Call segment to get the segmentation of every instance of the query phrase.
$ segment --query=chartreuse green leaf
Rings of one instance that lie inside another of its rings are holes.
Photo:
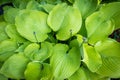
[[[84,66],[85,67],[81,66],[72,76],[67,79],[70,80],[109,80],[111,78],[101,76],[101,75],[94,73],[90,71]]]
[[[0,22],[0,42],[6,39],[8,39],[8,37],[5,31],[5,29],[7,25],[5,22]]]
[[[69,77],[77,71],[80,65],[81,56],[80,55],[80,50],[79,52],[78,47],[73,46],[73,47],[69,49],[68,45],[64,44],[56,44],[54,47],[54,49],[52,57],[50,59],[50,64],[52,68],[53,74],[54,79],[57,80],[62,80]]]
[[[102,57],[102,62],[103,62],[102,66],[98,69],[97,73],[98,73],[104,76],[108,76],[113,78],[117,78],[120,77],[120,61],[119,63],[120,59],[120,43],[119,43],[116,41],[112,39],[106,39],[105,41],[101,41],[96,44],[95,47],[98,52],[99,52]]]
[[[46,38],[47,40],[48,35],[46,34],[52,31],[51,30],[48,26],[46,22],[47,18],[48,15],[45,13],[41,11],[33,10],[21,10],[19,14],[16,18],[16,22],[15,22],[17,29],[17,30],[20,34],[22,36],[32,42],[43,42]]]
[[[94,47],[89,45],[86,43],[84,43],[83,46],[83,54],[84,52],[83,58],[83,62],[86,64],[88,68],[91,72],[95,72],[100,68],[102,64],[102,60],[100,54],[96,51]]]
[[[87,18],[85,24],[86,24],[86,28],[87,32],[88,42],[91,44],[95,44],[97,41],[106,39],[106,37],[107,39],[109,35],[113,32],[115,25],[113,21],[114,20],[109,19],[105,19],[103,15],[102,16],[101,12],[96,12],[94,13],[88,17]]]
[[[23,1],[17,0],[12,0],[12,2],[15,8],[24,9],[26,8],[28,2],[32,0],[21,0]]]
[[[24,54],[22,53],[18,53],[20,54],[15,54],[8,59],[6,60],[1,69],[0,72],[7,77],[15,79],[24,79],[24,72],[28,62],[29,62],[28,58],[24,57]]]
[[[52,43],[46,42],[42,42],[41,45],[40,45],[36,43],[32,43],[27,46],[24,51],[25,56],[29,58],[31,60],[43,61],[50,57],[52,54],[53,48],[52,50],[53,46],[52,48]]]
[[[99,3],[99,0],[75,0],[74,7],[77,7],[80,11],[82,15],[83,19],[84,19],[91,14],[96,10]]]
[[[4,18],[6,22],[13,24],[15,23],[15,18],[18,13],[19,13],[20,9],[11,7],[9,6],[5,7],[4,8]]]
[[[71,6],[66,5],[68,4],[62,3],[64,4],[59,4],[55,6],[49,14],[47,22],[50,27],[53,31],[57,32],[56,35],[57,39],[60,40],[66,40],[70,38],[70,37],[74,35],[80,30],[82,22],[81,14],[78,9]]]
[[[30,44],[24,49],[24,53],[26,57],[27,57],[31,60],[33,60],[34,56],[34,54],[37,54],[40,47],[40,45],[36,43],[32,43]]]
[[[4,61],[12,55],[16,53],[14,52],[17,48],[18,47],[16,42],[15,41],[11,39],[6,39],[8,40],[5,40],[1,42],[0,43],[0,61]]]
[[[100,10],[103,14],[106,19],[108,19],[114,16],[114,14],[117,14],[115,13],[120,12],[120,7],[119,9],[120,3],[120,2],[111,2],[113,3],[104,4],[100,9]],[[114,10],[114,11],[113,12],[113,10]]]
[[[34,54],[34,60],[44,61],[45,60],[51,56],[53,51],[53,47],[52,43],[47,42],[43,42],[41,43],[41,47],[38,52],[39,53]]]
[[[24,52],[24,49],[32,42],[27,41],[23,43],[18,43],[18,47],[19,46],[15,51],[16,52]]]
[[[120,11],[115,14],[114,15],[112,18],[114,19],[115,25],[115,30],[118,29],[120,29],[120,17],[119,19],[120,15]]]
[[[5,30],[7,34],[10,38],[15,40],[19,43],[21,43],[25,41],[27,41],[22,37],[20,36],[16,29],[16,26],[11,24],[10,24],[6,26]]]
[[[41,72],[41,79],[39,80],[51,80],[52,74],[51,75],[52,72],[50,64],[46,63],[43,63],[43,68]]]
[[[73,75],[68,78],[68,80],[88,80],[88,78],[85,71],[84,71],[82,67],[80,67]]]
[[[45,4],[41,6],[43,7],[42,8],[48,13],[50,13],[50,12],[54,7],[56,5],[50,4]]]
[[[26,9],[34,10],[38,10],[41,11],[42,10],[42,6],[36,1],[34,0],[30,0],[32,1],[29,1],[26,7]]]
[[[115,29],[116,29],[120,28],[119,26],[120,22],[119,24],[120,19],[119,18],[120,14],[120,10],[119,5],[120,7],[120,2],[113,2],[111,3],[110,3],[103,5],[100,9],[101,12],[106,19],[113,18],[115,21]],[[113,10],[114,10],[114,11],[113,12]]]
[[[0,79],[3,80],[8,80],[8,78],[1,74],[0,75]]]
[[[29,62],[26,69],[24,73],[25,75],[25,79],[28,80],[40,80],[40,76],[41,78],[40,74],[41,76],[42,64],[39,63],[41,62],[37,62],[33,61],[34,62]]]

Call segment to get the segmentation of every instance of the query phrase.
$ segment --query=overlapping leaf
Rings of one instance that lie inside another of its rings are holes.
[[[120,43],[116,42],[117,41],[110,39],[108,39],[102,42],[98,42],[95,46],[96,50],[99,52],[102,57],[102,61],[103,63],[99,70],[96,72],[98,73],[104,76],[114,77],[112,78],[120,77],[120,61],[119,63],[120,57]]]
[[[5,22],[0,22],[0,42],[6,39],[8,39],[8,37],[5,31],[5,29],[7,25]]]
[[[9,6],[8,6],[4,8],[4,18],[6,22],[13,24],[15,23],[15,18],[18,13],[19,13],[20,9],[11,7]]]
[[[82,21],[81,15],[78,9],[67,5],[68,4],[62,3],[64,4],[59,4],[55,6],[51,12],[49,14],[47,22],[50,27],[53,31],[57,32],[56,35],[57,39],[60,40],[66,40],[70,38],[70,37],[74,35],[79,31],[81,27]]]
[[[115,26],[113,20],[104,18],[103,14],[100,13],[102,12],[96,12],[94,13],[88,17],[87,16],[86,22],[86,26],[87,32],[88,42],[91,44],[95,44],[97,41],[107,39],[105,38],[109,38],[108,37],[113,31]]]
[[[20,36],[16,29],[16,26],[11,24],[12,25],[7,25],[5,29],[5,30],[7,34],[10,38],[15,40],[19,43],[24,43],[22,42],[27,41],[22,37]]]
[[[24,72],[28,62],[30,61],[25,57],[24,57],[23,53],[18,53],[20,54],[15,54],[8,59],[6,60],[1,69],[0,72],[7,77],[15,79],[24,79]]]
[[[74,7],[77,7],[80,11],[82,15],[83,19],[84,19],[91,14],[96,10],[99,3],[99,0],[75,0]]]
[[[12,55],[15,54],[15,51],[17,48],[18,47],[16,42],[15,41],[11,39],[6,39],[8,40],[5,40],[1,42],[0,43],[0,61],[4,61]]]
[[[84,72],[83,68],[80,67],[69,79],[70,80],[88,80],[88,78],[85,71]]]
[[[83,46],[83,54],[84,52],[83,58],[83,62],[86,64],[90,71],[95,72],[101,67],[102,63],[101,57],[99,53],[97,52],[93,46],[89,46],[89,45],[84,43]]]
[[[80,56],[80,51],[76,49],[79,49],[75,47],[73,47],[69,50],[68,51],[69,47],[67,45],[63,44],[56,44],[54,48],[53,56],[51,58],[50,63],[53,71],[53,75],[54,79],[64,79],[69,77],[74,73],[76,72],[80,65],[80,59],[81,61]]]
[[[120,13],[120,9],[119,5],[120,7],[120,2],[111,2],[113,3],[106,4],[100,8],[101,13],[105,16],[102,17],[105,17],[107,19],[113,18],[115,21],[115,25],[116,23],[115,29],[116,29],[120,28],[119,24],[120,18],[119,20]]]
[[[40,80],[40,76],[41,78],[40,74],[41,75],[42,64],[39,63],[41,62],[29,62],[26,69],[24,75],[25,73],[25,79],[28,80]]]

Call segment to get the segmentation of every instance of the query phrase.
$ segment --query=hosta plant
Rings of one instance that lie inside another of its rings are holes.
[[[5,1],[1,0],[2,3],[9,2],[13,5],[8,5],[3,7],[3,13],[0,17],[0,80],[109,80],[112,78],[120,78],[120,43],[113,39],[109,37],[114,31],[120,29],[120,2],[102,3],[101,4],[101,0],[15,0]]]

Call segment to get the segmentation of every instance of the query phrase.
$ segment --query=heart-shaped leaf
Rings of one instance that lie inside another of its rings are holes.
[[[32,61],[34,62],[29,62],[26,69],[24,75],[25,73],[25,79],[28,80],[40,80],[41,74],[42,64],[39,63],[41,62],[36,62]]]
[[[114,19],[115,23],[115,30],[118,29],[120,29],[120,17],[119,19],[120,15],[120,11],[115,14],[114,15],[112,18]]]
[[[85,71],[84,70],[84,69],[80,67],[69,79],[70,80],[89,80],[86,78],[88,78]]]
[[[40,45],[36,43],[32,43],[27,46],[24,51],[25,56],[29,58],[31,60],[43,61],[50,57],[52,54],[53,48],[52,50],[53,46],[52,48],[52,43],[46,42],[42,42],[41,45]]]
[[[6,60],[1,69],[0,72],[7,77],[15,79],[24,79],[24,72],[28,62],[30,61],[25,57],[24,57],[23,53],[18,53],[20,54],[15,54],[8,59]]]
[[[87,16],[86,22],[86,26],[87,32],[88,42],[91,44],[95,44],[97,41],[107,39],[105,38],[109,38],[108,37],[113,31],[115,26],[113,20],[108,19],[104,18],[103,14],[100,13],[102,12],[96,12],[94,13],[88,17]]]
[[[25,42],[26,40],[22,37],[20,36],[16,29],[16,26],[11,24],[12,25],[7,25],[5,29],[7,34],[10,38],[15,40],[19,43]]]
[[[45,60],[51,56],[53,51],[53,48],[52,43],[47,42],[43,42],[42,44],[41,42],[41,47],[38,52],[39,53],[34,54],[34,60],[44,61]]]
[[[101,41],[96,44],[95,47],[98,52],[99,52],[102,57],[102,60],[103,64],[102,65],[97,72],[98,73],[104,76],[108,76],[113,78],[117,78],[120,77],[120,61],[119,63],[120,57],[120,43],[119,43],[116,41],[112,39],[106,39],[105,41]]]
[[[57,80],[61,79],[59,80],[64,79],[70,77],[72,74],[76,72],[80,65],[81,56],[80,55],[80,51],[77,49],[79,48],[73,47],[69,50],[69,47],[67,45],[63,44],[56,44],[54,48],[53,54],[50,60],[50,63],[53,71],[53,75],[54,79],[59,79]]]
[[[8,8],[8,6],[4,8],[4,18],[6,22],[13,24],[15,23],[15,18],[18,13],[19,13],[20,9],[11,7],[9,6]]]
[[[14,52],[17,48],[18,47],[16,42],[15,41],[11,39],[6,39],[8,40],[5,40],[1,42],[0,43],[0,61],[4,61],[12,55],[16,53]]]
[[[111,2],[113,3],[104,4],[100,9],[100,10],[106,19],[112,18],[117,12],[120,12],[120,7],[119,9],[120,3],[120,2]],[[112,11],[113,10],[115,11]]]
[[[57,32],[56,35],[57,39],[60,40],[66,40],[70,38],[70,37],[74,35],[79,31],[81,27],[82,21],[81,15],[78,9],[71,6],[66,5],[68,4],[62,3],[64,4],[59,4],[55,6],[51,12],[49,14],[47,22],[50,27],[53,31]]]
[[[83,57],[83,61],[87,66],[90,71],[95,72],[99,69],[102,64],[102,62],[100,54],[96,51],[94,47],[89,45],[85,43],[83,45],[83,55],[84,53]]]
[[[43,65],[43,68],[41,72],[41,79],[39,80],[51,80],[52,74],[51,75],[52,72],[50,64],[46,63],[41,64]]]
[[[46,22],[47,18],[48,15],[45,13],[41,11],[33,10],[21,10],[19,13],[19,15],[17,15],[15,23],[17,28],[17,30],[20,34],[22,36],[32,42],[43,42],[46,38],[47,40],[48,35],[46,34],[49,33],[51,30],[48,26]]]
[[[103,14],[106,19],[108,19],[113,18],[115,21],[115,29],[116,29],[120,28],[119,23],[120,25],[119,21],[120,21],[119,17],[120,15],[120,10],[119,5],[120,7],[120,2],[111,2],[113,3],[104,4],[100,9],[101,13]],[[114,10],[114,11],[113,12],[113,10]]]
[[[74,7],[77,7],[80,11],[82,15],[83,19],[84,19],[96,10],[99,3],[99,0],[75,0]]]
[[[5,29],[7,25],[5,22],[0,22],[0,42],[6,39],[8,39],[8,35],[6,34]]]
[[[37,54],[39,50],[40,46],[40,45],[36,43],[32,43],[30,44],[24,49],[24,53],[26,57],[27,57],[31,60],[35,59],[34,58],[34,54]]]

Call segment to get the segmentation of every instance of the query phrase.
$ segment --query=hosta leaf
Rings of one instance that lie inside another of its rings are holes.
[[[30,61],[25,57],[24,56],[22,53],[18,53],[20,54],[15,54],[8,59],[6,60],[1,69],[0,72],[7,77],[15,79],[24,79],[24,71],[26,67],[28,62]]]
[[[46,40],[48,36],[47,33],[49,33],[51,30],[46,23],[47,18],[47,14],[41,11],[33,10],[22,10],[21,12],[20,10],[20,14],[16,17],[16,22],[15,22],[17,29],[17,30],[20,34],[20,35],[29,40],[32,42],[41,42],[45,40],[45,38]]]
[[[56,44],[54,48],[53,55],[50,60],[50,63],[53,71],[53,75],[54,79],[58,79],[59,80],[60,79],[61,80],[69,77],[74,73],[76,72],[80,65],[80,59],[81,61],[80,57],[81,59],[80,55],[80,51],[76,49],[79,49],[75,47],[72,47],[69,51],[69,47],[67,45],[63,44]]]
[[[52,54],[53,49],[52,48],[52,44],[48,42],[42,42],[41,45],[40,45],[36,43],[32,43],[27,46],[24,51],[25,56],[29,58],[31,60],[43,61],[50,57]]]
[[[15,18],[17,14],[18,14],[20,10],[18,8],[8,7],[8,6],[4,8],[4,18],[6,22],[14,24],[15,22]]]
[[[47,22],[50,27],[50,29],[51,27],[53,31],[58,31],[60,28],[64,19],[66,12],[67,4],[58,4],[58,5],[53,8],[53,9],[49,14]]]
[[[4,61],[5,60],[15,53],[14,51],[17,49],[17,44],[14,40],[10,39],[6,40],[5,40],[1,42],[0,43],[0,61]]]
[[[119,63],[120,57],[120,43],[119,43],[116,41],[112,39],[106,39],[105,41],[101,41],[96,44],[95,47],[98,52],[99,52],[102,57],[102,60],[103,64],[102,65],[97,72],[98,73],[104,76],[108,76],[113,78],[120,77],[120,61]]]
[[[94,47],[89,45],[85,43],[83,45],[83,54],[84,52],[83,58],[83,62],[86,64],[90,71],[95,72],[99,69],[102,64],[102,62],[100,54],[96,51]]]
[[[19,46],[15,51],[16,52],[24,52],[24,49],[32,42],[27,41],[23,43],[18,43],[18,47]]]
[[[5,31],[6,25],[6,23],[4,22],[0,22],[0,42],[6,39],[8,39],[8,37]]]
[[[82,16],[84,19],[96,10],[99,2],[98,0],[75,0],[74,7],[77,7],[80,11],[82,15]]]
[[[119,60],[120,62],[120,57],[102,57],[102,60],[103,64],[102,65],[97,72],[99,74],[103,76],[107,76],[113,78],[119,78],[120,76],[120,64]]]
[[[28,3],[26,7],[26,9],[34,10],[38,10],[41,11],[42,9],[42,8],[38,2],[34,0],[32,0],[29,2]]]
[[[0,75],[0,79],[3,80],[8,80],[8,78],[1,74]]]
[[[22,9],[25,9],[27,5],[28,2],[32,0],[21,0],[23,1],[17,0],[12,0],[12,2],[14,6],[14,7]]]
[[[7,27],[5,29],[7,34],[10,38],[15,40],[19,43],[21,43],[25,41],[25,39],[19,35],[19,34],[16,29],[16,26],[14,25],[7,25]]]
[[[42,64],[39,63],[41,62],[29,62],[26,69],[24,73],[25,75],[25,79],[28,80],[40,80],[40,76],[41,78],[40,74],[41,75]]]
[[[115,23],[115,30],[118,29],[120,29],[120,22],[119,24],[120,21],[120,17],[119,19],[120,15],[120,11],[115,14],[114,15],[112,18],[114,19]]]
[[[113,20],[108,19],[110,20],[104,18],[102,14],[100,12],[96,12],[94,13],[88,17],[87,16],[86,22],[86,26],[87,32],[88,42],[91,44],[95,44],[97,41],[106,39],[113,31],[114,29],[114,25]]]
[[[108,80],[110,78],[104,77],[95,73],[93,73],[90,71],[85,67],[81,66],[70,78],[67,79],[70,80]]]
[[[120,57],[120,43],[119,43],[116,41],[112,39],[109,38],[103,41],[100,41],[96,43],[95,48],[100,54],[101,55],[105,57]]]
[[[50,27],[52,30],[57,32],[56,35],[57,39],[62,40],[66,40],[70,38],[70,37],[74,35],[79,31],[81,27],[82,21],[81,15],[78,9],[67,5],[68,4],[62,3],[64,4],[59,4],[55,6],[51,12],[49,14],[47,22]]]
[[[104,4],[100,9],[100,10],[106,19],[108,19],[114,16],[114,14],[117,14],[115,13],[120,12],[120,8],[119,5],[120,7],[120,2],[111,2],[113,3]],[[115,11],[112,11],[113,10]]]
[[[52,73],[51,67],[50,64],[45,63],[41,64],[43,65],[43,68],[41,72],[41,79],[39,80],[50,80],[52,75],[51,73]]]
[[[41,6],[43,7],[43,9],[48,13],[53,9],[55,5],[51,4],[45,4]]]
[[[37,54],[40,47],[40,45],[36,43],[32,43],[30,44],[25,48],[24,52],[25,56],[32,60],[33,60],[34,56],[34,54]]]
[[[80,67],[70,78],[67,79],[70,80],[88,80],[88,78],[85,71],[84,72],[83,68]]]
[[[41,42],[41,47],[38,52],[39,53],[34,54],[34,60],[44,61],[45,60],[51,56],[53,51],[52,43],[47,42],[43,42],[42,44]]]
[[[114,2],[107,4],[103,5],[100,9],[101,13],[103,14],[106,19],[113,18],[115,21],[115,25],[116,23],[115,28],[116,29],[120,28],[119,23],[120,19],[119,18],[120,14],[120,10],[119,5],[120,7],[120,2]],[[113,12],[113,10],[114,10],[114,11]]]

